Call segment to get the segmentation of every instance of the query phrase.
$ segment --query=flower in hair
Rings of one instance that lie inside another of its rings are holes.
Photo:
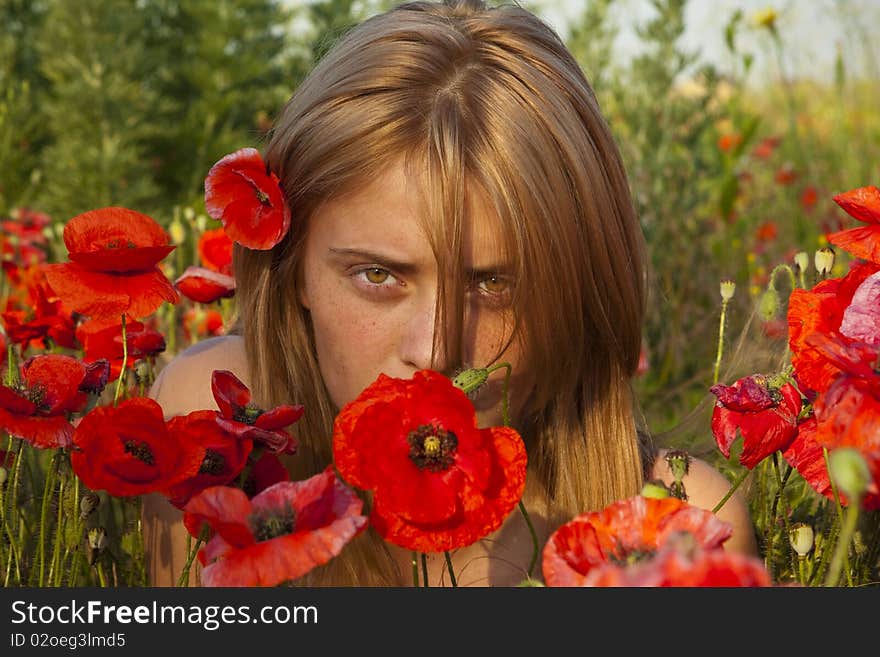
[[[290,224],[290,214],[277,176],[268,170],[258,151],[253,148],[243,148],[223,157],[211,168],[205,181],[205,203],[208,214],[221,222],[228,236],[236,242],[250,249],[267,250],[278,244],[287,232]]]

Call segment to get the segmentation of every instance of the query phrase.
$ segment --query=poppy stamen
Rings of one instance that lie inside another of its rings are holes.
[[[222,454],[212,449],[207,449],[198,473],[200,474],[219,475],[223,473],[226,467],[226,460]]]
[[[141,441],[129,440],[124,443],[124,451],[131,454],[139,460],[148,465],[155,465],[155,461],[153,453],[149,445],[145,442]]]
[[[409,457],[419,469],[426,469],[432,472],[438,472],[448,469],[454,462],[454,454],[458,442],[455,434],[436,425],[421,425],[415,430],[410,432],[407,437],[407,442],[409,446]]]
[[[265,541],[292,533],[295,527],[295,511],[288,502],[282,509],[265,512],[261,514],[251,516],[249,521],[253,535],[257,542]]]
[[[240,407],[233,412],[233,420],[248,425],[253,425],[256,421],[265,411],[256,407],[248,405],[248,406]]]

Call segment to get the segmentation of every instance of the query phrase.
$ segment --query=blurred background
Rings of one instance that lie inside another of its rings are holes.
[[[708,418],[718,350],[721,279],[733,279],[737,290],[727,309],[725,349],[718,377],[724,384],[766,365],[786,347],[785,298],[791,286],[786,272],[773,269],[824,245],[824,233],[854,224],[832,201],[833,194],[880,182],[880,39],[880,2],[863,0],[722,0],[545,0],[519,3],[543,17],[566,42],[591,80],[625,158],[653,264],[650,305],[637,390],[648,426],[685,446],[711,445]],[[0,0],[0,218],[19,218],[26,209],[50,217],[36,258],[67,259],[60,233],[65,221],[86,210],[117,204],[147,213],[169,228],[180,247],[167,272],[172,281],[189,264],[198,264],[197,242],[204,231],[218,225],[204,215],[203,180],[211,166],[222,156],[244,146],[258,147],[279,108],[326,49],[350,26],[395,3],[384,1],[318,0]],[[186,308],[172,316],[167,357],[193,340],[223,332],[230,315],[183,299]],[[18,240],[3,235],[4,266],[15,267],[26,257]],[[779,303],[767,303],[764,292],[770,285],[780,291]],[[187,313],[198,322],[180,325]]]

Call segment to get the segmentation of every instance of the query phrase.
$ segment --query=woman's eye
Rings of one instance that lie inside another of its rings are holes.
[[[392,273],[383,267],[375,266],[360,268],[352,274],[360,287],[369,292],[379,292],[392,291],[390,289],[402,284]]]
[[[498,275],[490,275],[478,281],[478,288],[485,293],[492,295],[500,295],[505,294],[510,291],[511,284],[508,278]]]
[[[390,277],[390,273],[386,270],[376,267],[363,270],[364,277],[371,283],[377,285],[381,285]]]

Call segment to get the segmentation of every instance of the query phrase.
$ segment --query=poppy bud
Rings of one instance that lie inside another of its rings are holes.
[[[191,207],[186,207],[183,211],[184,218],[191,223],[195,220],[195,210]]]
[[[6,482],[8,478],[8,472],[6,468],[4,467],[0,467],[0,487],[2,487]]]
[[[199,214],[195,220],[197,229],[198,229],[200,234],[205,232],[207,225],[207,215]]]
[[[796,523],[790,527],[789,536],[790,544],[793,550],[797,553],[799,557],[804,557],[812,550],[814,543],[814,531],[812,527],[804,523]]]
[[[774,287],[768,287],[761,297],[759,304],[759,315],[766,321],[773,319],[776,315],[780,302],[779,296]]]
[[[775,31],[778,14],[776,10],[772,8],[766,8],[756,13],[753,17],[754,23],[757,27],[763,27],[773,32]]]
[[[816,251],[814,257],[814,264],[819,274],[824,276],[831,272],[835,259],[835,254],[832,248],[828,247],[823,247]]]
[[[857,449],[850,448],[840,448],[831,452],[829,459],[830,471],[833,480],[849,499],[850,503],[861,498],[871,481],[871,474],[865,461]]]
[[[720,284],[720,293],[723,301],[728,301],[732,299],[734,295],[736,287],[735,282],[731,279],[723,279]]]
[[[80,500],[80,506],[81,518],[84,519],[88,517],[93,511],[97,509],[100,503],[100,499],[98,495],[92,492],[89,492]]]
[[[539,581],[531,578],[527,578],[515,586],[518,587],[544,587],[545,585]]]
[[[807,252],[801,251],[796,253],[794,257],[794,262],[798,269],[802,272],[806,271],[809,265],[809,258]]]
[[[476,390],[486,382],[489,374],[487,368],[472,368],[462,372],[455,376],[452,382],[455,387],[460,388],[464,393],[468,394]]]
[[[145,359],[140,359],[135,362],[133,370],[134,370],[135,378],[138,383],[145,381],[147,381],[150,374],[150,365]]]
[[[101,527],[94,527],[88,530],[88,544],[91,549],[99,551],[105,548],[107,544],[107,533],[105,528]]]
[[[688,474],[690,458],[689,454],[683,450],[670,450],[665,457],[666,462],[676,482],[681,482],[684,476]]]
[[[670,492],[663,482],[658,480],[654,480],[645,483],[640,492],[641,496],[648,498],[659,499],[663,499],[670,496]]]

